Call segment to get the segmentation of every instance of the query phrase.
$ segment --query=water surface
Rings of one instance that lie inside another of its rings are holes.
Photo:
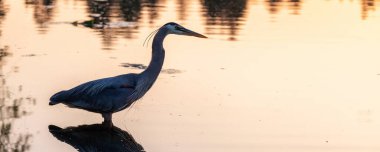
[[[150,152],[164,151],[169,152],[250,152],[254,151],[265,152],[287,151],[292,152],[318,151],[345,152],[379,152],[380,124],[380,52],[380,0],[237,0],[233,1],[215,0],[49,0],[0,0],[0,120],[1,124],[0,151],[75,151],[74,145],[95,146],[66,140],[73,133],[77,139],[119,137],[127,142],[115,143],[114,148],[130,146]],[[132,107],[114,115],[115,132],[102,132],[101,127],[98,134],[88,134],[85,126],[95,126],[103,120],[100,115],[59,105],[51,107],[47,104],[52,94],[90,80],[143,70],[150,60],[150,47],[143,46],[144,39],[153,31],[169,21],[175,21],[195,31],[206,34],[210,39],[198,39],[193,37],[169,36],[165,41],[166,58],[162,73],[151,90]],[[58,136],[53,132],[61,129],[68,130]]]

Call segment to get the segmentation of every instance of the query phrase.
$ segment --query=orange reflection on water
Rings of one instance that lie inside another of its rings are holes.
[[[271,0],[241,0],[233,2],[205,0],[114,1],[104,4],[73,0],[59,1],[19,1],[8,0],[0,2],[0,12],[5,12],[0,16],[1,48],[6,45],[13,54],[7,58],[7,64],[1,65],[2,70],[11,72],[11,76],[6,77],[7,85],[15,87],[22,84],[23,92],[38,100],[35,106],[29,106],[33,114],[12,121],[14,134],[27,132],[33,135],[30,151],[75,151],[72,147],[59,141],[48,132],[48,125],[55,125],[63,128],[85,124],[91,124],[102,121],[100,115],[68,108],[62,105],[51,107],[47,105],[49,97],[54,93],[90,80],[132,72],[140,72],[149,61],[151,49],[141,46],[148,34],[164,23],[175,20],[192,30],[207,34],[210,38],[206,40],[191,37],[169,36],[165,42],[166,57],[164,69],[174,69],[182,72],[162,73],[156,83],[146,96],[129,109],[115,114],[115,125],[122,130],[130,133],[146,151],[247,151],[273,152],[282,151],[303,151],[364,152],[379,151],[380,103],[379,51],[380,28],[378,5],[379,1],[343,1],[335,0],[327,1],[313,0],[305,1]],[[111,28],[97,28],[88,23],[97,23],[103,25],[114,23],[134,23],[130,26]],[[141,65],[141,69],[127,68],[120,65]],[[18,67],[16,72],[12,72],[14,67]],[[79,24],[73,25],[76,20]]]

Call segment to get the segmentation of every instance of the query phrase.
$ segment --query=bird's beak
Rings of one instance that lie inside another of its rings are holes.
[[[185,28],[182,28],[184,29],[180,29],[184,32],[185,35],[198,37],[201,38],[207,38],[207,37],[203,35],[190,30]]]

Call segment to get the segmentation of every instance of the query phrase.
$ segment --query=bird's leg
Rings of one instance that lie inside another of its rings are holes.
[[[103,116],[104,120],[102,124],[105,126],[110,128],[113,127],[112,118],[112,113],[102,113],[102,118]]]

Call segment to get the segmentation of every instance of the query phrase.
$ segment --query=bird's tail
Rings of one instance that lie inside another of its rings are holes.
[[[54,105],[58,104],[63,101],[64,101],[63,94],[65,94],[65,91],[61,91],[53,95],[50,99],[49,105]]]
[[[59,102],[50,101],[49,104],[50,106],[58,104]]]

